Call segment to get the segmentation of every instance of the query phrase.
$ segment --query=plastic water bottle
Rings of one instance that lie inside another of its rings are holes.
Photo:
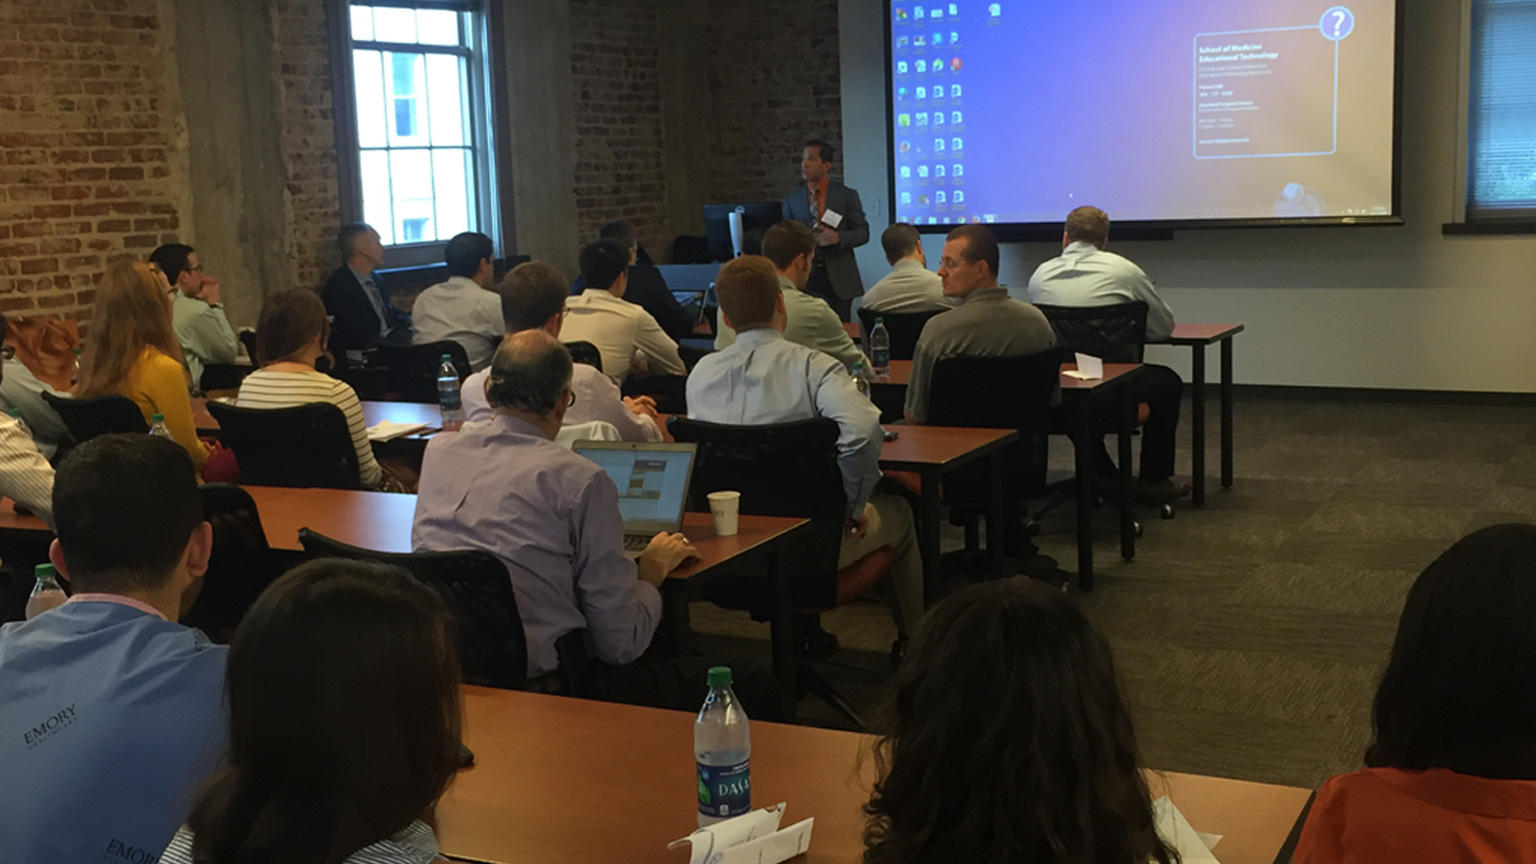
[[[698,825],[702,827],[750,812],[750,741],[749,720],[731,688],[732,676],[730,667],[716,666],[708,669],[709,692],[697,717],[694,733],[698,789]]]
[[[56,579],[56,570],[52,564],[40,564],[35,567],[35,576],[36,582],[25,608],[25,617],[29,620],[66,602],[68,598]]]
[[[165,422],[164,414],[156,413],[151,416],[151,423],[149,431],[150,435],[174,440],[172,435]]]
[[[457,431],[462,427],[463,417],[459,377],[450,355],[443,354],[438,372],[437,381],[442,420],[443,431]]]
[[[870,398],[871,386],[869,372],[864,362],[861,360],[854,363],[851,374],[859,392],[867,398]]]
[[[874,327],[869,335],[869,347],[874,374],[878,376],[887,376],[890,368],[890,334],[883,324],[883,318],[876,317]]]

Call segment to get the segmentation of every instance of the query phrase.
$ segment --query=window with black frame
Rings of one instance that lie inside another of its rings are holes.
[[[1536,0],[1472,0],[1471,23],[1470,111],[1468,133],[1467,221],[1536,220]]]

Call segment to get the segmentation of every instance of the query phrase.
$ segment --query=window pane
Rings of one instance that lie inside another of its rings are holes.
[[[415,10],[383,7],[375,9],[376,39],[383,42],[417,43]]]
[[[373,41],[374,35],[373,8],[364,6],[352,6],[350,12],[352,35],[352,39],[359,41]]]
[[[376,150],[361,152],[361,180],[363,204],[363,219],[380,232],[382,243],[387,246],[397,243],[391,211],[389,157],[388,151]]]
[[[462,146],[465,142],[467,133],[464,122],[467,93],[464,85],[464,62],[461,58],[450,55],[428,55],[426,59],[427,75],[427,101],[430,108],[431,143],[435,146]]]
[[[406,242],[407,222],[422,219],[428,220],[423,235],[431,239],[435,237],[431,222],[434,216],[432,167],[429,151],[423,149],[391,150],[392,203],[397,235],[402,238],[395,242]]]
[[[358,133],[359,143],[362,147],[386,147],[385,111],[386,99],[381,52],[359,50],[353,52]]]
[[[470,169],[468,151],[460,149],[442,149],[433,151],[437,223],[437,239],[446,239],[458,233],[469,230],[469,219],[471,196],[469,185]]]
[[[421,44],[457,46],[461,44],[459,25],[460,14],[447,10],[418,10],[418,30]]]
[[[428,143],[424,97],[424,82],[425,56],[418,54],[387,54],[390,71],[388,118],[390,146],[418,146]]]
[[[1473,11],[1473,56],[1471,90],[1469,182],[1469,211],[1475,214],[1510,216],[1536,212],[1536,0],[1475,0]]]

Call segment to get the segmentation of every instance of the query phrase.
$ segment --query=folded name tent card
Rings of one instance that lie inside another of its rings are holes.
[[[680,848],[686,844],[691,845],[690,864],[777,864],[807,851],[811,838],[814,818],[809,818],[783,829],[779,828],[786,806],[783,801],[773,806],[756,810],[697,830],[688,836],[669,843],[668,849]]]
[[[382,421],[366,429],[370,441],[379,442],[386,442],[427,430],[428,424],[417,424]]]
[[[1076,370],[1067,370],[1062,373],[1077,380],[1099,380],[1103,378],[1103,363],[1102,359],[1085,354],[1075,353]]]
[[[1212,835],[1196,832],[1184,816],[1166,795],[1154,801],[1152,806],[1156,831],[1161,838],[1178,852],[1184,864],[1220,864],[1211,850],[1221,839],[1221,835]]]

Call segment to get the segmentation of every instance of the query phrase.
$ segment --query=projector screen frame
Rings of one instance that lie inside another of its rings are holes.
[[[1321,228],[1402,227],[1407,224],[1402,214],[1402,124],[1405,34],[1405,0],[1395,0],[1395,12],[1392,141],[1392,202],[1390,215],[1375,216],[1284,217],[1176,220],[1130,220],[1114,222],[1115,239],[1125,241],[1171,241],[1176,231],[1272,228]],[[884,90],[887,191],[891,224],[896,223],[897,201],[897,141],[895,136],[893,14],[893,0],[883,0]],[[986,223],[1000,242],[1052,242],[1060,239],[1065,213],[1062,220],[1051,222],[1006,222]],[[917,224],[913,226],[921,234],[946,234],[961,223]]]

